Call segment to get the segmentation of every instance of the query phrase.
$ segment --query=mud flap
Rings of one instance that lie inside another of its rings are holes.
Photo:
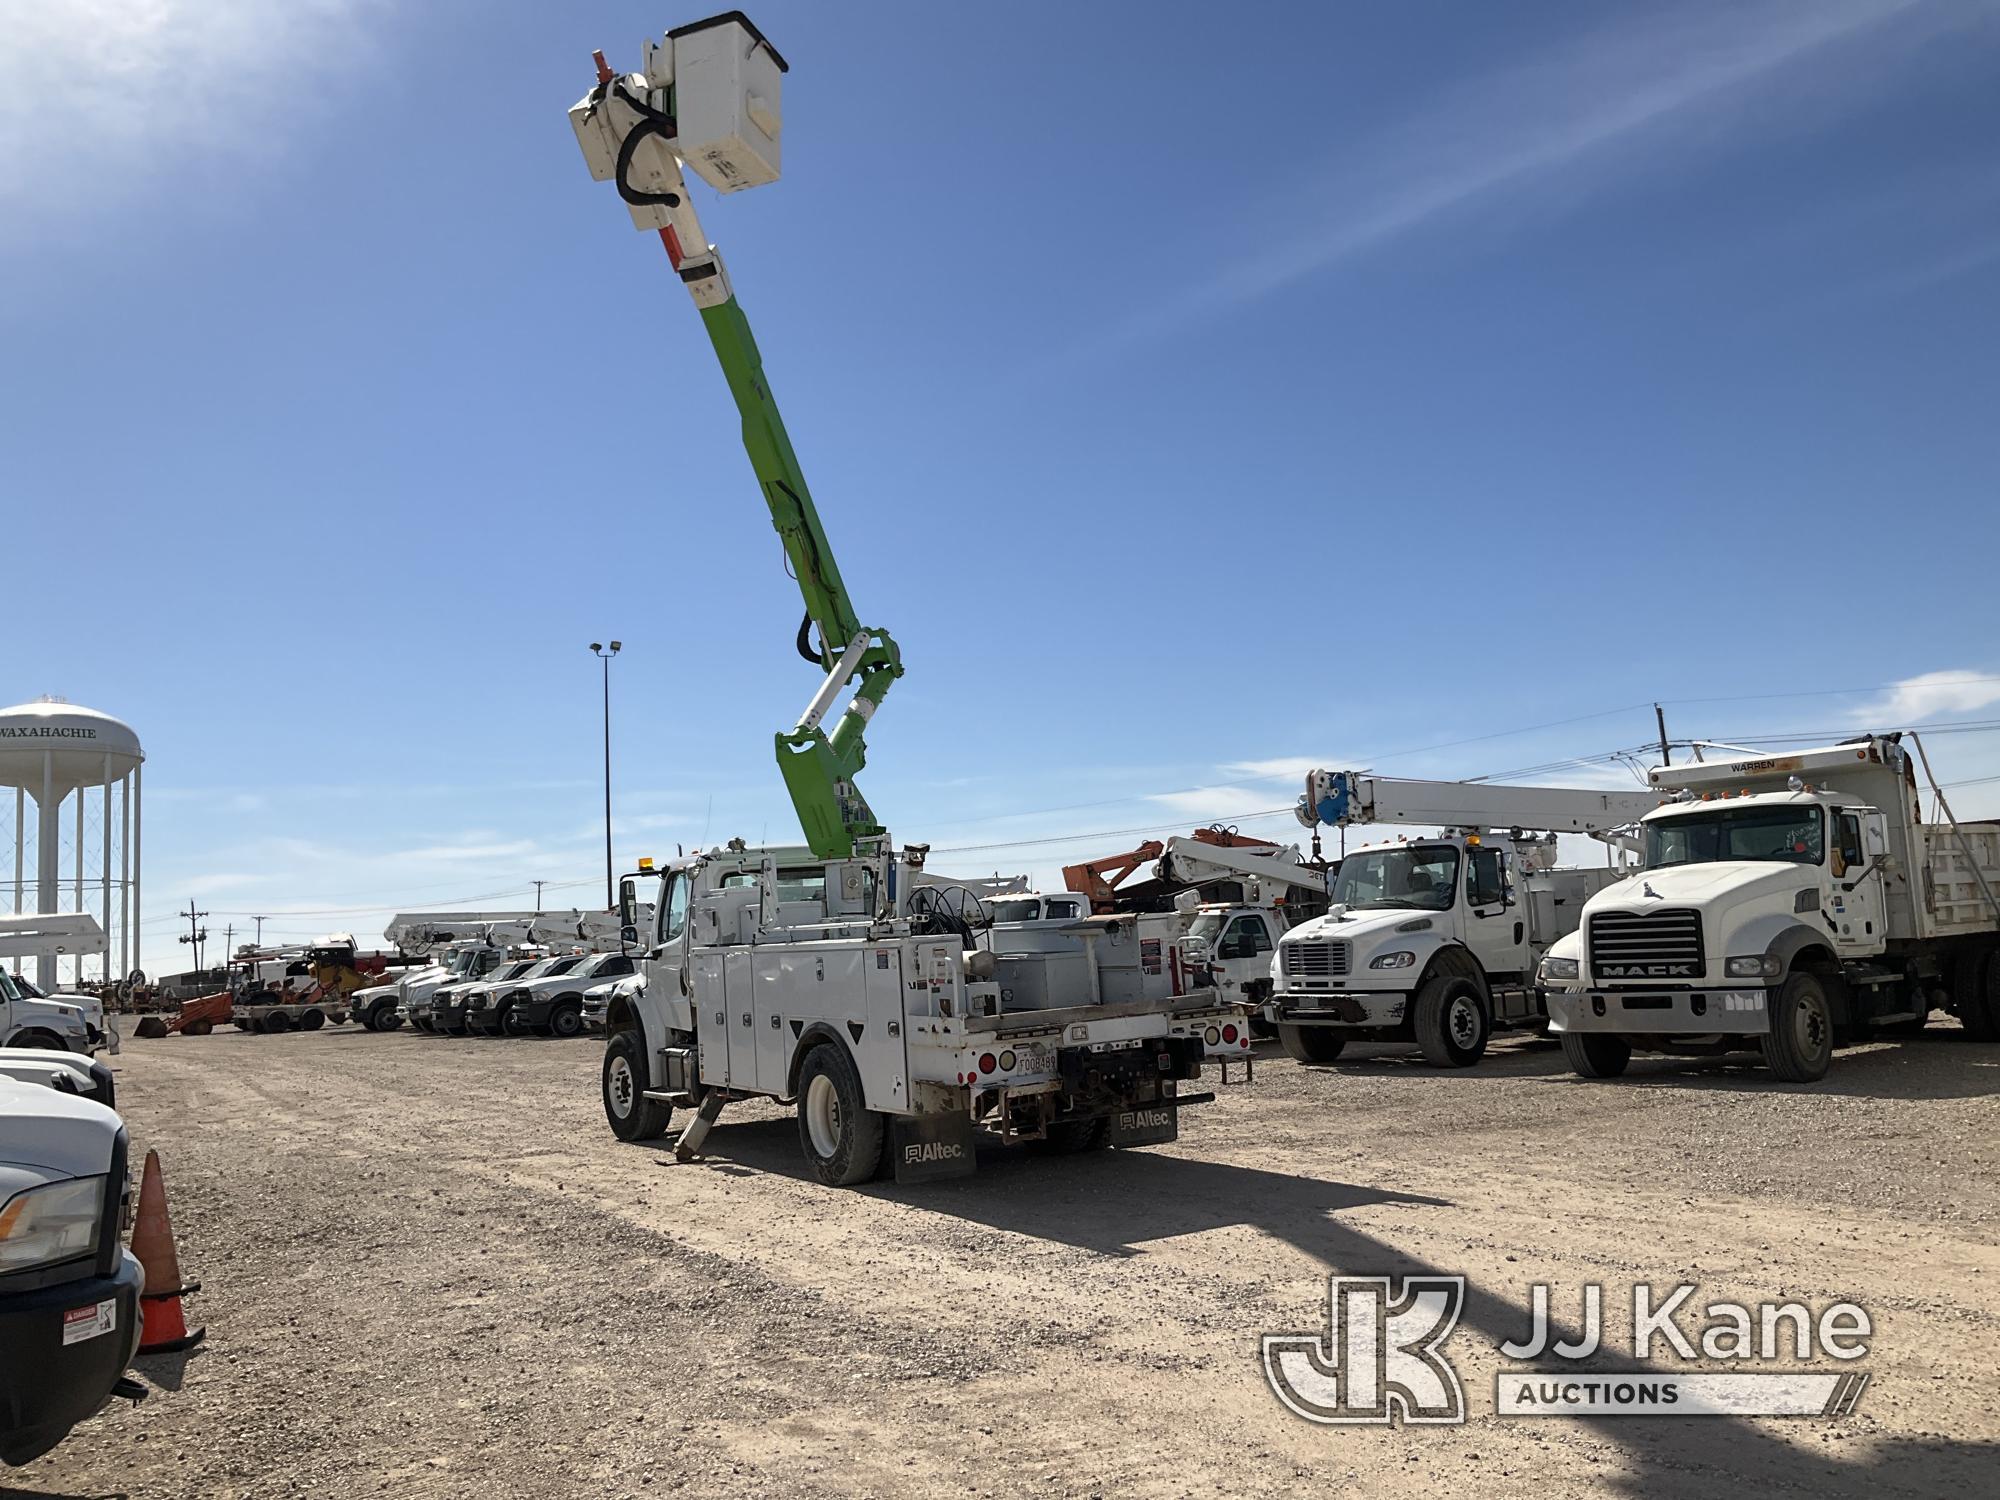
[[[1167,1099],[1157,1102],[1115,1112],[1110,1119],[1108,1141],[1114,1147],[1146,1146],[1171,1142],[1178,1138],[1177,1102]]]
[[[895,1180],[901,1185],[971,1175],[976,1169],[973,1128],[970,1119],[960,1114],[892,1117],[890,1127]]]

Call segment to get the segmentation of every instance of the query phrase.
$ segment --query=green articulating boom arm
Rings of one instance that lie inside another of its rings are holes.
[[[743,440],[806,607],[797,647],[826,673],[821,687],[794,727],[775,736],[776,756],[808,843],[819,859],[851,858],[857,840],[885,834],[855,783],[865,763],[864,729],[894,680],[903,673],[899,650],[886,631],[862,625],[847,591],[764,372],[758,348],[718,252],[707,242],[686,193],[676,131],[674,87],[652,87],[644,74],[614,75],[599,54],[597,86],[569,112],[594,177],[615,180],[637,227],[657,229],[676,271],[695,301],[742,419]],[[842,690],[853,684],[852,696],[831,733],[820,724]]]
[[[810,846],[818,858],[848,858],[854,851],[854,839],[884,833],[854,781],[866,760],[864,734],[869,719],[903,669],[898,648],[886,631],[860,625],[765,375],[749,323],[734,295],[700,311],[742,418],[742,437],[805,603],[806,617],[798,633],[801,654],[818,661],[829,674],[825,698],[859,678],[853,697],[830,734],[819,727],[826,705],[817,698],[795,728],[775,735],[776,756]],[[818,631],[817,645],[808,641],[809,628]],[[848,660],[849,647],[858,647],[859,655]]]

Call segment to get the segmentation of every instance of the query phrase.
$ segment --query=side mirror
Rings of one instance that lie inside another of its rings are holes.
[[[636,910],[636,896],[634,883],[629,877],[620,882],[618,893],[618,910],[622,934],[627,942],[635,940],[637,923]]]

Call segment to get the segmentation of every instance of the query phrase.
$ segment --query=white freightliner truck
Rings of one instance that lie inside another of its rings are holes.
[[[1952,1011],[1976,1040],[2000,1039],[2000,823],[1924,822],[1913,759],[1901,736],[1889,733],[1819,749],[1657,768],[1649,776],[1667,802],[1643,818],[1643,870],[1589,899],[1580,929],[1550,950],[1541,967],[1551,1023],[1575,1072],[1598,1079],[1623,1073],[1634,1048],[1699,1054],[1755,1047],[1779,1079],[1810,1083],[1826,1074],[1836,1041],[1876,1029],[1921,1027],[1932,1009]]]
[[[1586,834],[1609,843],[1661,800],[1660,794],[1386,778],[1356,771],[1311,771],[1297,810],[1306,827],[1398,824],[1445,830],[1351,850],[1342,857],[1326,915],[1295,927],[1281,938],[1272,970],[1273,998],[1266,1011],[1288,1055],[1305,1062],[1331,1062],[1350,1040],[1413,1040],[1432,1065],[1459,1067],[1478,1062],[1495,1027],[1540,1027],[1544,1017],[1535,977],[1541,953],[1579,922],[1586,898],[1621,875],[1612,868],[1554,868],[1557,833]]]
[[[1179,1106],[1211,1097],[1183,1095],[1181,1085],[1200,1076],[1209,1028],[1238,1048],[1248,1015],[1209,990],[1175,992],[1183,966],[1169,939],[1144,937],[1135,918],[1083,919],[1105,930],[1081,943],[1028,947],[1003,930],[988,944],[987,914],[977,896],[919,882],[922,846],[892,851],[886,839],[846,860],[824,861],[807,848],[721,848],[665,867],[654,929],[645,934],[644,991],[611,998],[602,1086],[608,1122],[622,1140],[644,1140],[664,1133],[676,1106],[702,1110],[676,1149],[692,1156],[725,1101],[759,1096],[796,1103],[803,1154],[822,1182],[853,1185],[891,1167],[900,1182],[972,1172],[976,1136],[1044,1142],[1061,1151],[1161,1143],[1177,1137]]]
[[[970,1171],[977,1130],[1071,1146],[1154,1143],[1175,1137],[1180,1084],[1199,1076],[1208,1024],[1240,1032],[1247,1018],[1212,992],[1174,994],[1173,952],[1126,921],[1085,939],[1085,965],[1068,951],[1010,954],[979,946],[984,914],[977,898],[922,885],[925,845],[896,849],[857,785],[869,725],[905,666],[891,634],[862,620],[842,578],[730,277],[688,198],[687,169],[725,194],[779,178],[784,59],[739,11],[676,28],[645,49],[643,71],[619,75],[599,55],[595,85],[568,113],[591,176],[615,184],[636,229],[658,236],[709,337],[741,419],[741,437],[806,610],[794,642],[822,681],[796,724],[774,736],[774,750],[806,840],[802,847],[720,848],[671,864],[644,942],[648,986],[640,997],[613,997],[601,1084],[611,1128],[628,1141],[660,1135],[677,1105],[699,1108],[675,1152],[692,1157],[728,1099],[758,1096],[796,1101],[802,1147],[817,1176],[832,1185],[860,1182],[882,1170],[885,1138],[899,1179]],[[631,939],[643,933],[630,883],[622,900]],[[1008,1010],[1001,993],[1010,988],[1048,1001]],[[976,733],[977,710],[952,732]]]

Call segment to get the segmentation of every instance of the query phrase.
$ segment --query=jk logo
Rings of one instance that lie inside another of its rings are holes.
[[[1266,1334],[1261,1341],[1265,1376],[1282,1403],[1297,1415],[1319,1424],[1388,1423],[1397,1415],[1403,1423],[1458,1424],[1465,1420],[1464,1393],[1456,1372],[1438,1348],[1454,1329],[1463,1308],[1466,1280],[1461,1276],[1414,1276],[1403,1278],[1399,1294],[1392,1301],[1390,1278],[1330,1276],[1327,1330],[1320,1334]]]

